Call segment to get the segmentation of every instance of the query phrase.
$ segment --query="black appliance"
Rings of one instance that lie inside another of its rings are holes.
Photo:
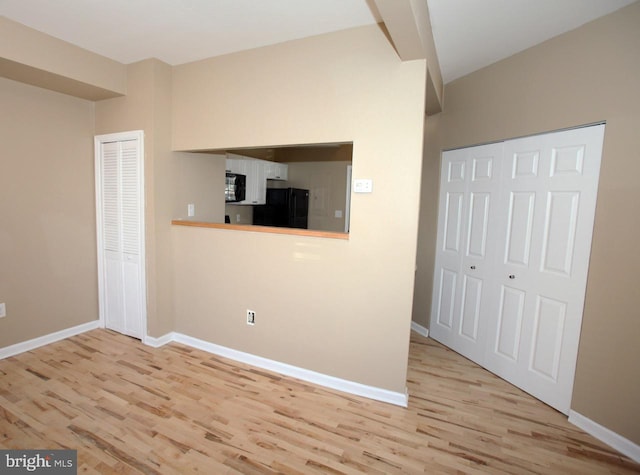
[[[259,225],[308,229],[309,190],[294,188],[268,188],[266,194],[266,204],[253,206],[253,225]]]
[[[226,172],[225,191],[225,202],[229,203],[236,202],[244,201],[246,196],[246,175]]]

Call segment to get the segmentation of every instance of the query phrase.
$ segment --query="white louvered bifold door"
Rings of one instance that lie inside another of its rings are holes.
[[[143,337],[144,287],[142,268],[142,240],[144,235],[142,231],[142,216],[141,161],[139,140],[126,140],[101,143],[100,165],[101,179],[101,208],[103,260],[102,267],[103,299],[102,306],[106,327],[125,334],[139,338]]]

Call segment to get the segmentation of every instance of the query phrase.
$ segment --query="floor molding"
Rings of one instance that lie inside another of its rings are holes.
[[[421,335],[425,337],[428,337],[429,329],[413,321],[411,323],[411,330],[412,330]]]
[[[144,341],[151,346],[158,347],[173,341],[223,357],[288,376],[294,377],[301,380],[347,393],[364,397],[404,407],[408,406],[408,392],[400,393],[355,382],[327,375],[262,357],[232,349],[179,333],[173,332],[158,338],[148,338]]]
[[[171,332],[157,338],[156,337],[146,336],[143,343],[154,348],[158,348],[175,340],[175,332]]]
[[[2,348],[0,348],[0,359],[6,358],[44,346],[94,329],[101,327],[99,319],[90,322],[69,328],[56,332],[19,343]]]
[[[640,463],[640,446],[618,434],[580,414],[574,411],[570,411],[568,420],[571,423],[630,458],[636,462]]]

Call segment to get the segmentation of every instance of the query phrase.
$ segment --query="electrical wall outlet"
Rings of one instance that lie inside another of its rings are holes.
[[[6,317],[6,304],[4,303],[0,303],[0,318]]]
[[[371,179],[356,179],[355,181],[354,179],[354,184],[353,191],[356,193],[372,193],[372,187],[373,183]]]
[[[188,210],[187,211],[188,213],[188,217],[194,217],[195,215],[195,204],[193,203],[191,203],[187,205]]]
[[[253,325],[255,324],[255,320],[256,312],[252,310],[248,309],[247,310],[247,324],[249,325]]]

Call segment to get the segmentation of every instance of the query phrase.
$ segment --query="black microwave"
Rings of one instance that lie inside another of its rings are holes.
[[[227,203],[240,202],[245,200],[246,192],[246,175],[226,172],[225,191],[225,202]]]

